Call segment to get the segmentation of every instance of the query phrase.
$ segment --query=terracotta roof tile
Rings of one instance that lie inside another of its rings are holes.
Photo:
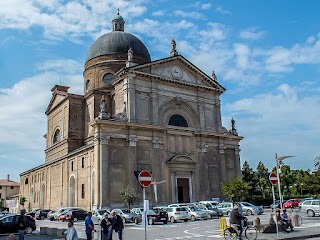
[[[10,180],[9,181],[6,179],[0,179],[0,186],[20,186],[20,183],[19,182],[15,182]]]

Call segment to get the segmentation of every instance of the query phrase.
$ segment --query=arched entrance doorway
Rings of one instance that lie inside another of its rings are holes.
[[[71,207],[75,207],[75,177],[72,175],[69,180],[69,184],[68,199],[68,206]]]

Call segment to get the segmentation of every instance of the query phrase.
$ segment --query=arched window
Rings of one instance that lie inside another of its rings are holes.
[[[90,88],[90,80],[88,80],[90,79],[86,80],[85,87],[86,92],[89,92]]]
[[[103,82],[107,85],[111,83],[115,78],[115,77],[112,73],[108,73],[106,74],[105,74],[103,78]]]
[[[57,129],[54,134],[53,140],[53,144],[54,144],[59,141],[60,141],[60,131],[61,130]]]
[[[29,184],[28,183],[28,178],[26,178],[25,181],[25,185]]]
[[[170,117],[168,125],[183,127],[188,127],[188,124],[186,120],[183,116],[176,114]]]

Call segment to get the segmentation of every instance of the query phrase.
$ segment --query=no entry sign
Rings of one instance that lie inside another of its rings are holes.
[[[141,186],[145,187],[149,187],[151,185],[152,179],[152,175],[149,171],[143,170],[145,171],[141,171],[138,176],[138,180]]]
[[[277,174],[275,173],[270,173],[269,178],[270,181],[272,185],[276,185],[278,182]]]

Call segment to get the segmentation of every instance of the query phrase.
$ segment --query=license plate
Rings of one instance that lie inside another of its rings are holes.
[[[166,218],[160,218],[160,220],[166,220]]]

